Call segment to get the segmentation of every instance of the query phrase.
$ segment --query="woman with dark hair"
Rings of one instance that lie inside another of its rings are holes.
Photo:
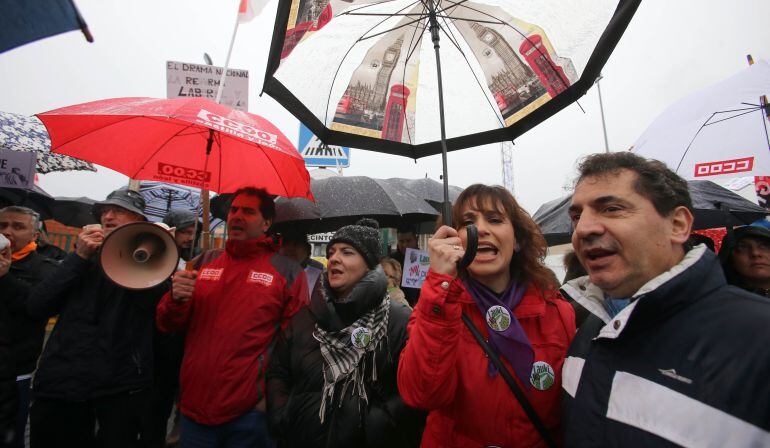
[[[400,353],[406,341],[406,326],[410,313],[409,308],[390,299],[387,293],[388,280],[379,265],[380,243],[377,221],[362,219],[355,225],[346,226],[338,230],[327,245],[328,266],[319,286],[314,289],[310,306],[298,313],[278,339],[267,374],[267,404],[271,428],[281,447],[389,447],[416,447],[419,443],[419,434],[424,421],[423,413],[406,407],[399,395],[396,383],[396,372]]]
[[[575,321],[573,309],[558,293],[551,274],[542,262],[548,247],[536,224],[504,187],[475,184],[467,188],[456,200],[452,212],[453,227],[441,226],[429,242],[430,268],[421,291],[421,298],[409,320],[409,340],[402,354],[398,372],[399,388],[406,404],[430,411],[422,442],[423,447],[545,446],[545,438],[560,441],[561,397],[561,368],[569,345],[575,333]],[[472,333],[478,331],[492,351],[498,355],[513,381],[535,412],[530,416],[498,370]],[[463,258],[467,235],[466,227],[471,224],[478,229],[478,249],[476,257],[467,268],[458,270],[457,263]],[[472,328],[460,318],[467,315]]]

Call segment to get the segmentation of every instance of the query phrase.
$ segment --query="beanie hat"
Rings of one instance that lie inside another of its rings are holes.
[[[332,245],[340,242],[349,244],[355,248],[363,257],[369,269],[374,269],[379,262],[380,254],[379,224],[374,219],[362,218],[353,225],[344,226],[337,231],[327,245],[327,256]]]
[[[191,211],[183,209],[171,209],[165,216],[162,221],[162,222],[170,227],[174,227],[181,230],[195,225],[196,219],[198,222],[198,229],[200,230],[202,225],[196,214]]]

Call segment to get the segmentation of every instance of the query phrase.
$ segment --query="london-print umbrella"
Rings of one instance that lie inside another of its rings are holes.
[[[324,142],[416,158],[443,153],[445,200],[448,195],[446,152],[515,138],[582,96],[591,87],[638,6],[641,0],[602,0],[580,1],[546,0],[279,0],[275,29],[263,89],[296,116]],[[448,200],[443,214],[448,217]]]

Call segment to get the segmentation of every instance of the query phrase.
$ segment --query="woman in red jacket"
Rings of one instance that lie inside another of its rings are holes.
[[[566,352],[575,332],[574,311],[557,293],[553,275],[542,263],[547,245],[536,224],[505,188],[475,184],[469,187],[455,201],[451,217],[456,228],[441,226],[427,245],[431,262],[420,297],[408,324],[409,340],[401,356],[398,374],[399,389],[406,404],[430,411],[422,442],[422,447],[518,447],[547,446],[543,437],[527,415],[507,384],[461,318],[464,313],[498,354],[553,439],[559,441],[561,381],[561,369]],[[478,228],[478,253],[467,269],[457,271],[457,262],[463,257],[466,240],[466,227],[472,223]]]

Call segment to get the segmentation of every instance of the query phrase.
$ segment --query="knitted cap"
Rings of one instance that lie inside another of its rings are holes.
[[[349,244],[355,248],[362,256],[370,269],[374,269],[380,261],[380,249],[379,224],[374,219],[362,218],[353,225],[344,226],[337,231],[327,245],[327,256],[332,245],[340,242]]]

